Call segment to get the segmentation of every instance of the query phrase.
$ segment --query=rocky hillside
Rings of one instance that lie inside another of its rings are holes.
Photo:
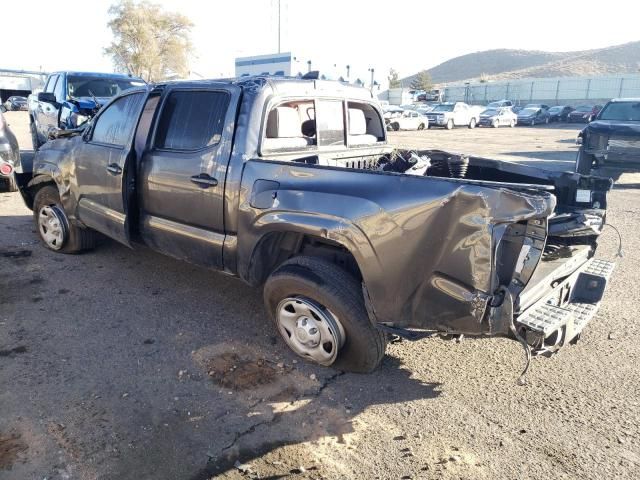
[[[478,80],[482,77],[493,80],[542,77],[597,75],[640,72],[640,41],[598,49],[573,52],[554,52],[502,49],[483,51],[460,56],[447,61],[428,70],[434,83],[447,83],[468,80]],[[416,75],[402,79],[407,86]]]

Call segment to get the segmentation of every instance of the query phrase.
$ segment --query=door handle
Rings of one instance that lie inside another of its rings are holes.
[[[202,173],[197,175],[191,176],[190,181],[197,184],[203,188],[208,188],[212,186],[217,186],[218,180],[204,173]]]
[[[122,172],[122,168],[117,164],[114,163],[109,165],[106,168],[108,172],[114,175],[120,175]]]

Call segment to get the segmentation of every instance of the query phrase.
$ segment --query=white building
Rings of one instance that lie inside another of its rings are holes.
[[[0,102],[4,102],[9,96],[26,96],[35,90],[42,88],[46,74],[41,72],[36,72],[20,70],[16,70],[0,69]]]
[[[299,71],[294,71],[294,65],[295,59],[290,52],[243,57],[237,57],[235,61],[235,77],[254,75],[266,74],[288,76],[297,75]]]

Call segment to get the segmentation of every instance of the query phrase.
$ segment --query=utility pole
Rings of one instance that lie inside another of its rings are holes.
[[[281,53],[281,0],[278,0],[278,53]]]

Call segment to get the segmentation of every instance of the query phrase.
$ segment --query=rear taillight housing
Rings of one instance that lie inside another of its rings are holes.
[[[0,166],[0,174],[7,176],[11,175],[13,171],[13,168],[11,164],[6,163],[2,163]]]

